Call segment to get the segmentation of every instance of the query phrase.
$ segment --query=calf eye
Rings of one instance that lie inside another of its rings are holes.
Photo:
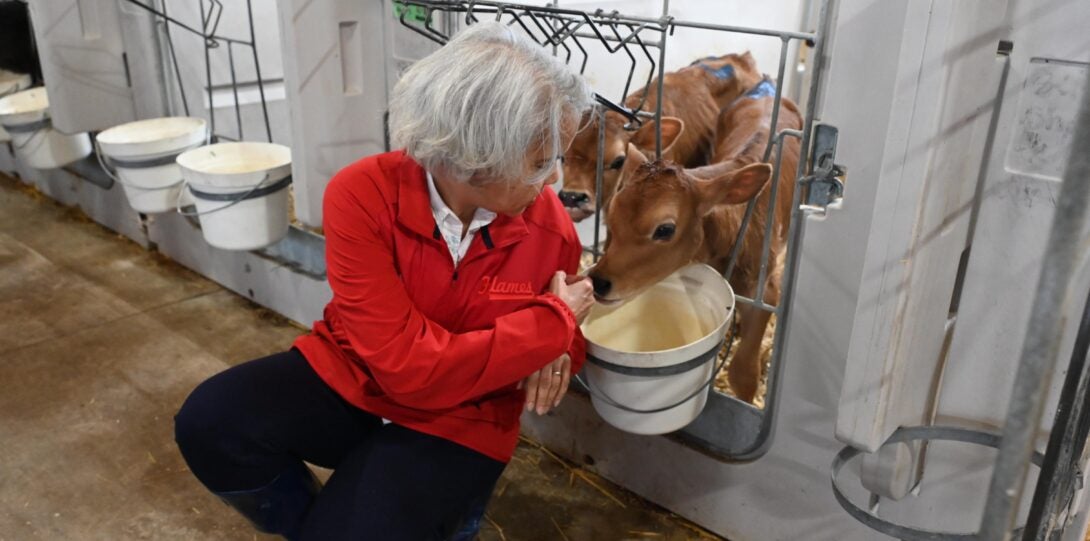
[[[673,238],[676,228],[675,224],[669,223],[659,225],[654,232],[652,238],[657,241],[667,241]]]
[[[608,167],[613,170],[617,170],[622,168],[625,162],[626,157],[624,155],[616,157],[613,161]]]

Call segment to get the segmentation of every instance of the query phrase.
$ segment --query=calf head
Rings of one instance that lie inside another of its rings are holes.
[[[739,97],[763,80],[764,76],[757,67],[756,61],[751,52],[747,51],[739,54],[734,53],[716,57],[707,57],[693,62],[688,69],[699,68],[703,73],[704,83],[720,109],[727,107]]]
[[[597,300],[605,304],[624,302],[688,264],[708,257],[704,242],[705,217],[720,205],[740,205],[757,196],[771,176],[771,167],[766,164],[753,164],[737,169],[720,168],[716,169],[702,168],[701,178],[678,166],[664,161],[648,161],[637,149],[629,149],[625,175],[607,209],[606,221],[609,233],[603,256],[590,272]]]
[[[572,219],[577,223],[597,212],[596,189],[596,172],[598,155],[599,125],[596,112],[591,111],[583,122],[564,158],[564,181],[559,197]],[[626,129],[629,120],[616,112],[606,112],[604,125],[605,141],[603,160],[603,190],[602,199],[606,207],[614,192],[622,169],[626,163],[629,144],[633,145],[642,152],[653,153],[655,149],[655,121],[646,121],[639,127],[633,130]],[[662,142],[664,153],[684,129],[682,120],[665,116],[662,120]]]
[[[692,111],[694,102],[714,101],[713,108],[722,109],[764,79],[751,53],[745,52],[701,59],[678,71],[666,74],[664,90],[662,129],[664,155],[670,156],[671,146],[685,128],[684,122],[676,116],[684,116],[686,110]],[[596,185],[595,174],[598,155],[598,116],[592,112],[585,119],[570,148],[565,154],[564,186],[560,193],[560,198],[574,221],[579,222],[596,212]],[[610,111],[605,114],[605,143],[603,159],[603,203],[606,208],[615,190],[620,170],[624,167],[628,144],[633,144],[647,156],[653,155],[655,145],[655,122],[645,122],[640,128],[628,130],[629,120],[620,114]],[[643,88],[626,98],[626,106],[633,107],[641,106],[646,111],[656,110],[658,101],[656,83],[653,81],[645,101]],[[692,156],[672,157],[681,161],[689,160]],[[691,135],[701,132],[690,125]],[[707,129],[714,132],[714,124]]]

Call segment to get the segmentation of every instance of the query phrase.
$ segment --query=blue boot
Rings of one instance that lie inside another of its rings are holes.
[[[305,464],[299,462],[284,471],[266,486],[253,490],[222,492],[216,493],[225,503],[234,508],[253,523],[256,529],[264,533],[278,534],[291,541],[298,539],[304,518],[311,504],[321,488],[319,481]]]

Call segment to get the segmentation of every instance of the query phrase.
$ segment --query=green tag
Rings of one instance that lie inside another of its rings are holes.
[[[407,5],[399,1],[393,0],[395,18],[400,20],[404,14],[404,20],[415,22],[427,23],[428,19],[428,15],[427,11],[423,6],[415,5]]]

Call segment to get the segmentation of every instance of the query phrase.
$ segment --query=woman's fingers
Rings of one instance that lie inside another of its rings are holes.
[[[560,291],[561,284],[565,284],[566,280],[564,271],[557,271],[553,276],[550,283],[550,287],[549,291],[554,294],[558,294]]]
[[[553,375],[553,368],[555,361],[542,369],[541,378],[540,378],[538,398],[536,408],[536,412],[540,415],[547,413],[550,408],[551,400],[554,390],[555,377]]]
[[[555,361],[547,365],[540,371],[539,386],[537,395],[536,412],[540,415],[547,413],[550,408],[551,398],[555,392],[557,379],[553,374]]]
[[[562,358],[562,364],[561,387],[554,402],[553,407],[558,407],[568,390],[571,374],[571,363],[570,358],[566,353]]]
[[[543,415],[559,405],[568,388],[571,375],[571,363],[569,355],[565,354],[529,376],[519,384],[519,388],[525,388],[526,392],[525,408],[529,411],[536,411],[539,415]]]
[[[566,274],[562,271],[558,271],[554,276],[549,289],[566,304],[580,324],[587,315],[594,304],[593,287],[590,279],[583,277],[568,283]]]
[[[566,353],[546,367],[548,374],[542,374],[542,380],[548,379],[549,385],[547,393],[541,393],[539,390],[538,403],[538,414],[544,414],[558,405],[566,389],[567,383],[567,377],[570,373],[570,368],[564,368],[570,366],[570,358]]]
[[[533,373],[525,379],[526,399],[526,410],[533,410],[536,406],[539,376],[540,371]]]
[[[585,277],[565,285],[572,289],[579,301],[573,308],[573,311],[576,316],[577,320],[580,324],[585,320],[595,302],[593,294],[593,287],[590,278]]]
[[[567,380],[565,366],[570,363],[568,354],[564,354],[553,363],[552,375],[556,384],[548,403],[549,409],[555,408],[559,404],[564,392]]]

